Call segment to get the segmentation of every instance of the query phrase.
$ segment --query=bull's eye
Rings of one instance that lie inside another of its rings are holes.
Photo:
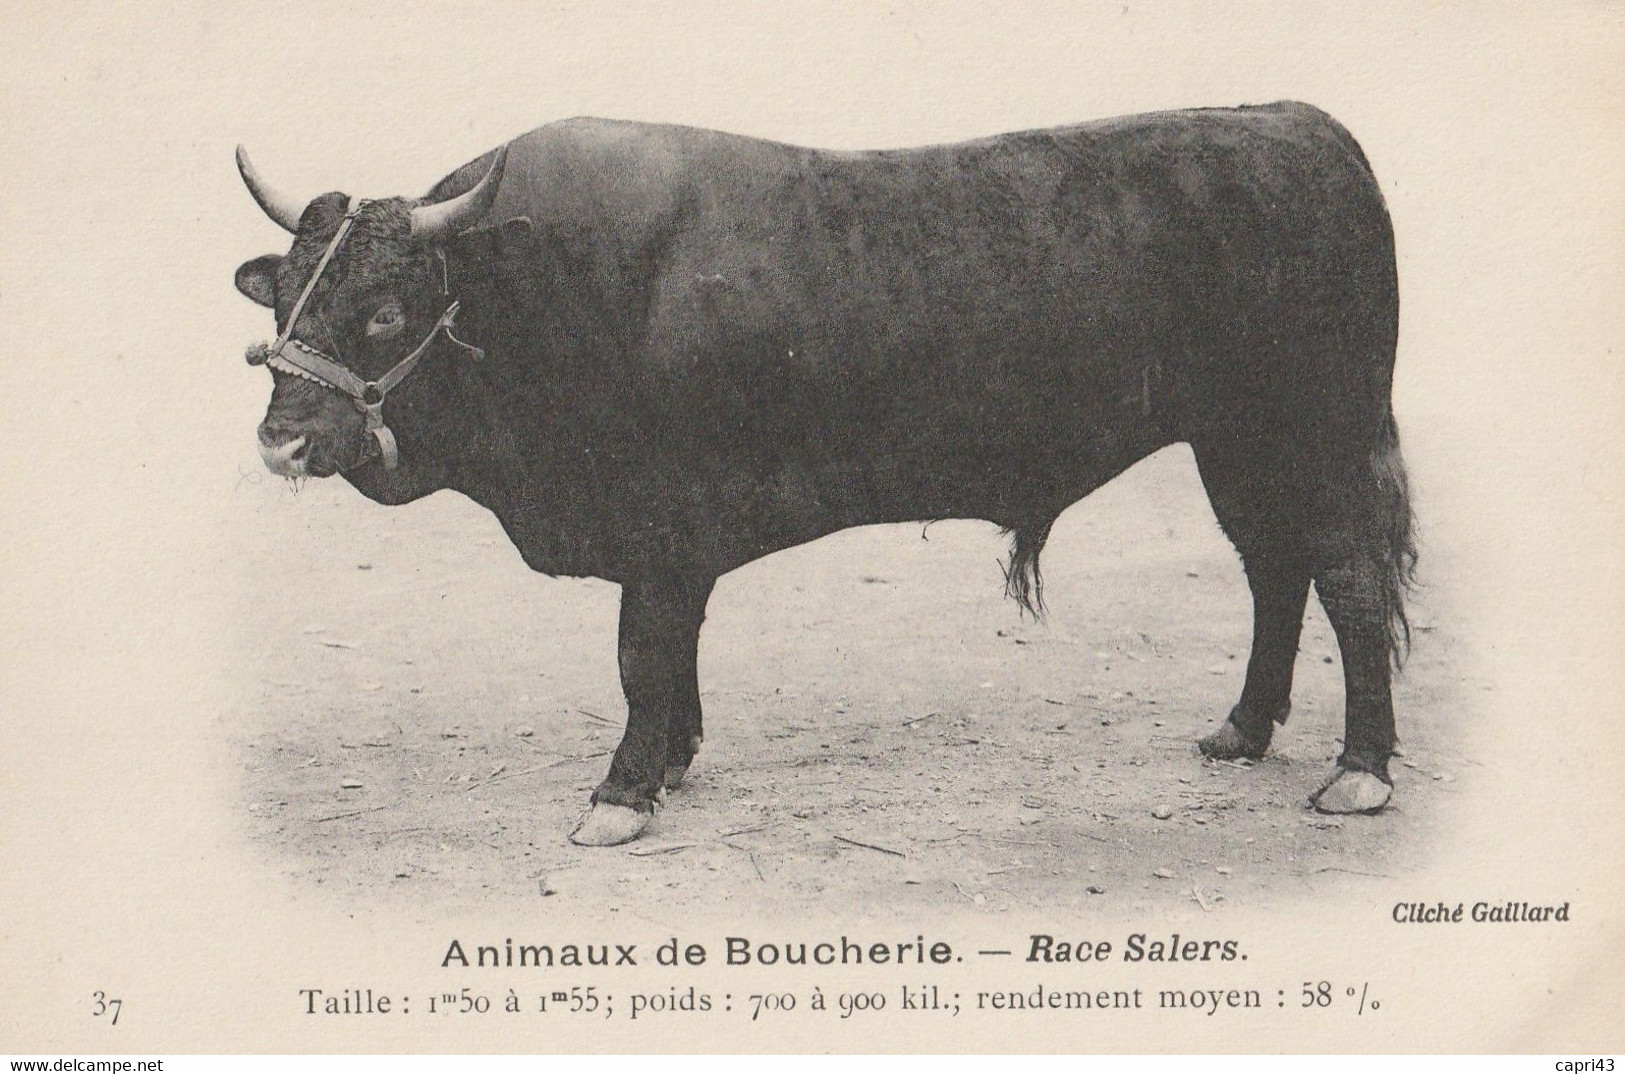
[[[393,300],[379,307],[370,320],[366,329],[368,336],[376,338],[387,338],[399,332],[404,324],[404,313],[399,303]]]

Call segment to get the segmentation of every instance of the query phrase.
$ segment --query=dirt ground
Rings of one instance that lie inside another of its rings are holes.
[[[557,909],[713,908],[735,898],[766,914],[839,906],[858,913],[930,907],[977,911],[1258,905],[1402,875],[1434,846],[1444,799],[1470,786],[1474,768],[1456,736],[1479,689],[1459,670],[1446,550],[1424,546],[1424,590],[1412,606],[1415,652],[1395,691],[1403,748],[1393,806],[1379,817],[1320,817],[1305,805],[1340,746],[1342,679],[1333,635],[1314,600],[1303,636],[1293,717],[1257,766],[1203,760],[1193,744],[1227,714],[1243,683],[1251,609],[1238,561],[1213,520],[1186,448],[1158,454],[1065,514],[1044,555],[1049,617],[1026,621],[1001,593],[1003,544],[990,524],[956,522],[855,530],[760,561],[722,580],[711,603],[699,660],[707,743],[642,840],[615,849],[579,849],[566,841],[618,740],[625,713],[615,673],[616,586],[529,573],[489,515],[449,493],[403,508],[377,508],[337,480],[291,488],[246,470],[239,489],[245,548],[243,701],[228,728],[242,766],[241,823],[275,869],[312,897],[431,906],[487,898],[552,900]]]

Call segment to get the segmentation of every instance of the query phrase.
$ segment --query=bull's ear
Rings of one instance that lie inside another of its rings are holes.
[[[532,220],[527,217],[522,216],[509,219],[501,223],[470,229],[459,234],[457,245],[477,257],[501,255],[527,241],[533,229]]]
[[[235,284],[241,293],[261,306],[275,309],[275,276],[282,259],[282,255],[268,254],[246,262],[236,271]]]

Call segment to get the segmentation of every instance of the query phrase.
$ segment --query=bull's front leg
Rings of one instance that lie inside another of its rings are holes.
[[[640,834],[651,820],[657,795],[662,791],[669,760],[672,727],[698,726],[697,671],[698,638],[712,582],[668,578],[623,583],[619,627],[619,670],[629,712],[626,727],[607,776],[592,795],[592,810],[571,835],[572,841],[582,845],[605,846],[627,842]],[[678,743],[678,755],[685,754],[687,743]]]

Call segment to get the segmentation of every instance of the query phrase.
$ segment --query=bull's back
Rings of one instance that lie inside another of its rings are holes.
[[[1386,394],[1386,372],[1365,367],[1391,360],[1394,311],[1392,241],[1380,194],[1358,147],[1340,126],[1314,108],[1291,105],[1165,113],[902,151],[837,153],[663,127],[656,136],[667,225],[651,293],[648,364],[655,375],[706,412],[704,430],[803,427],[819,437],[905,451],[933,440],[962,452],[968,436],[990,450],[1100,451],[1158,430],[1180,439],[1194,426],[1235,419],[1238,407],[1292,414],[1294,385],[1321,391],[1355,360],[1367,395]]]

